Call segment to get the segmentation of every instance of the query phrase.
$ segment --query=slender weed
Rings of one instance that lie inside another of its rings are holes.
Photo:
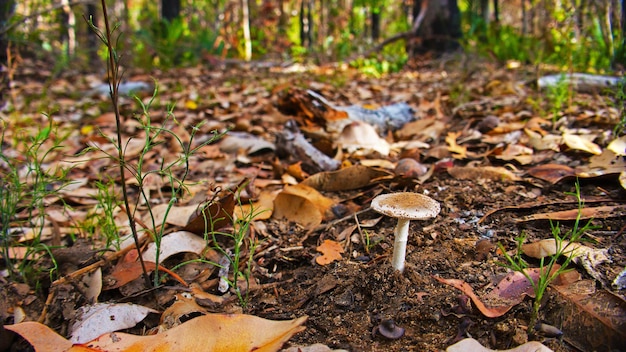
[[[170,128],[175,125],[180,125],[174,116],[174,105],[168,106],[166,117],[160,122],[153,121],[151,115],[152,106],[158,94],[158,85],[156,85],[151,98],[145,104],[139,97],[135,98],[141,110],[136,118],[139,133],[129,139],[124,139],[122,135],[123,122],[120,112],[118,90],[123,74],[120,70],[120,59],[115,46],[120,41],[114,37],[117,27],[111,27],[108,18],[106,2],[102,0],[102,5],[105,29],[103,31],[96,27],[90,19],[86,21],[106,47],[108,55],[107,62],[110,96],[116,122],[115,137],[107,137],[110,144],[115,147],[116,154],[106,154],[117,164],[120,174],[123,205],[129,221],[129,225],[136,248],[140,250],[140,241],[137,226],[137,210],[143,207],[148,211],[150,224],[145,230],[156,244],[156,260],[157,268],[151,285],[143,259],[140,255],[139,257],[147,286],[159,286],[160,280],[158,269],[161,241],[166,227],[165,222],[170,210],[183,196],[186,190],[185,182],[190,170],[189,162],[192,155],[206,145],[218,140],[223,135],[214,131],[208,140],[194,146],[194,138],[200,130],[202,123],[193,126],[188,133],[189,137],[183,140]],[[160,180],[172,190],[162,222],[158,224],[153,209],[154,200],[147,186],[148,177]],[[158,145],[180,152],[170,157],[162,157],[157,165],[148,158]],[[126,156],[127,145],[134,138],[141,138],[143,145],[136,160]],[[133,197],[127,178],[127,171],[134,180],[138,191]],[[105,149],[99,148],[102,152],[106,153]]]
[[[221,268],[220,273],[220,280],[233,290],[241,306],[245,308],[249,301],[249,296],[250,280],[252,276],[253,257],[258,244],[257,239],[250,236],[250,225],[255,218],[266,210],[256,210],[251,204],[249,211],[245,211],[240,198],[241,186],[235,193],[235,198],[238,206],[241,211],[242,216],[238,218],[229,215],[233,225],[233,229],[232,233],[215,231],[214,225],[217,221],[224,220],[219,218],[213,219],[206,217],[207,213],[210,217],[211,212],[201,209],[203,215],[205,215],[205,225],[208,231],[205,234],[205,240],[211,239],[214,247],[222,256],[222,261],[218,264]],[[221,236],[231,239],[233,243],[232,248],[227,248],[219,243],[217,236]],[[240,285],[240,280],[245,281],[246,287],[242,289]],[[232,280],[229,273],[232,268]]]
[[[8,122],[2,121],[2,144],[0,144],[0,169],[6,172],[4,177],[0,178],[0,239],[4,261],[10,277],[26,281],[35,280],[40,272],[47,270],[53,279],[56,269],[56,263],[51,253],[50,248],[42,243],[42,236],[46,223],[46,198],[57,193],[61,189],[67,185],[67,178],[68,168],[53,167],[48,163],[48,159],[61,145],[67,136],[62,134],[54,124],[52,119],[48,116],[48,125],[39,129],[32,136],[28,130],[15,130],[12,141],[13,150],[22,150],[19,155],[10,154],[5,148],[5,132],[8,126]],[[35,265],[38,258],[46,254],[50,255],[53,265],[51,269],[44,269]],[[11,250],[13,246],[21,246],[26,247],[19,263],[13,261]],[[25,234],[30,239],[22,244],[17,243],[17,239]],[[18,213],[24,215],[18,218]]]
[[[533,335],[541,306],[541,302],[548,287],[559,275],[572,269],[568,267],[574,256],[573,244],[585,241],[583,237],[586,231],[597,228],[591,224],[591,220],[587,221],[584,225],[581,222],[582,210],[584,207],[584,202],[581,196],[579,183],[575,182],[575,193],[568,192],[565,194],[575,196],[578,204],[578,213],[571,229],[563,234],[559,223],[550,222],[551,233],[556,245],[556,250],[554,254],[545,258],[541,258],[539,263],[540,273],[539,277],[536,281],[532,279],[527,271],[529,267],[528,263],[523,259],[522,252],[522,245],[526,239],[525,232],[516,238],[517,245],[515,254],[513,256],[507,253],[503,245],[498,242],[498,246],[504,255],[506,262],[499,264],[509,269],[522,273],[532,285],[535,295],[532,308],[530,321],[528,327],[529,334]],[[559,267],[558,261],[561,256],[565,258]]]

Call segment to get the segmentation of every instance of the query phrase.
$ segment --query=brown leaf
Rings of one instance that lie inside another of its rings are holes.
[[[521,272],[510,272],[499,282],[495,289],[481,299],[474,292],[471,286],[462,280],[454,279],[446,279],[435,276],[432,277],[440,282],[451,286],[460,290],[466,295],[471,298],[473,303],[485,317],[493,318],[502,316],[514,306],[522,302],[527,295],[534,298],[534,291],[531,282]],[[525,270],[533,281],[537,281],[541,272],[539,268],[530,268]],[[552,273],[560,268],[558,264],[553,267]]]
[[[446,279],[435,276],[432,277],[443,284],[449,285],[461,291],[469,297],[471,298],[477,308],[487,317],[493,318],[501,316],[511,309],[513,306],[491,307],[485,306],[478,296],[476,296],[471,286],[467,283],[462,280],[456,279]]]
[[[556,310],[546,311],[546,319],[561,329],[569,342],[584,351],[607,351],[623,349],[626,338],[626,302],[615,295],[605,290],[597,289],[595,280],[582,280],[567,286],[553,286],[557,293],[554,297]]]
[[[480,179],[498,181],[518,181],[521,179],[512,172],[503,167],[481,166],[483,167],[462,167],[458,166],[449,168],[447,170],[450,175],[457,179],[466,180],[475,180]]]
[[[393,176],[390,172],[378,168],[368,167],[361,165],[355,165],[335,171],[323,172],[317,173],[304,180],[301,184],[309,186],[320,191],[341,191],[357,189],[371,185],[380,180],[392,178]]]
[[[236,201],[234,192],[230,192],[218,201],[212,201],[209,205],[205,206],[202,212],[195,211],[197,212],[191,216],[189,222],[183,229],[184,231],[188,231],[201,236],[208,232],[220,229],[229,225],[232,224],[233,213]]]
[[[581,213],[580,219],[589,219],[594,218],[598,219],[613,218],[618,218],[626,216],[626,205],[609,205],[611,206],[588,207],[580,209]],[[570,209],[572,210],[559,211],[546,213],[534,214],[515,219],[516,223],[538,220],[556,220],[560,221],[569,220],[576,220],[579,209]]]
[[[555,184],[567,177],[573,177],[575,174],[574,170],[568,166],[559,164],[546,164],[542,165],[536,166],[527,171],[529,175],[542,180]]]

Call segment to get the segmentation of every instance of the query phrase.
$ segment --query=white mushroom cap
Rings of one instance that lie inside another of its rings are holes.
[[[376,211],[382,214],[399,219],[418,220],[423,220],[436,217],[440,211],[440,204],[436,201],[429,197],[421,194],[410,192],[400,192],[381,195],[374,198],[371,203],[371,208]]]

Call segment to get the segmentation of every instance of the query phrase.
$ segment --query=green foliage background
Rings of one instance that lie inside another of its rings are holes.
[[[511,60],[534,65],[542,63],[580,71],[601,71],[623,67],[626,63],[626,51],[618,1],[605,2],[612,8],[593,7],[579,1],[526,1],[525,13],[521,12],[520,1],[500,1],[499,22],[494,21],[493,7],[487,17],[480,11],[480,1],[457,0],[463,15],[463,46],[466,51],[494,58],[504,63]],[[312,43],[300,43],[300,1],[250,0],[253,59],[311,61],[319,63],[345,60],[378,44],[371,37],[372,13],[380,14],[381,40],[410,29],[412,1],[406,0],[333,0],[312,3]],[[181,16],[170,22],[159,19],[159,2],[146,0],[120,1],[107,0],[112,11],[112,21],[118,24],[118,48],[134,66],[149,68],[210,64],[216,60],[243,57],[241,0],[183,0]],[[52,58],[60,68],[77,62],[86,68],[92,67],[95,49],[90,46],[88,25],[81,18],[88,15],[84,1],[79,1],[68,10],[53,0],[27,0],[16,3],[15,13],[0,9],[10,17],[0,25],[5,30],[14,50],[39,58]],[[354,66],[376,75],[400,69],[408,59],[404,41],[396,41],[379,52],[352,62]],[[68,34],[71,29],[76,32],[77,51],[71,53]],[[72,29],[67,24],[69,10],[78,19]]]

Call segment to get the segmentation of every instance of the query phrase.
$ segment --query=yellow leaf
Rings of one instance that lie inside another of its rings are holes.
[[[568,133],[563,133],[563,141],[569,148],[579,150],[585,151],[592,154],[598,155],[602,154],[602,149],[596,144],[587,139],[580,136]]]
[[[466,147],[458,145],[456,140],[461,134],[461,132],[449,132],[446,137],[445,140],[448,145],[448,150],[453,154],[452,156],[457,159],[462,159],[466,158],[467,151]]]
[[[185,103],[185,108],[189,109],[190,110],[196,110],[198,107],[197,103],[192,100],[187,100]]]
[[[87,135],[91,134],[94,130],[94,126],[92,125],[84,125],[80,130],[81,135]]]

